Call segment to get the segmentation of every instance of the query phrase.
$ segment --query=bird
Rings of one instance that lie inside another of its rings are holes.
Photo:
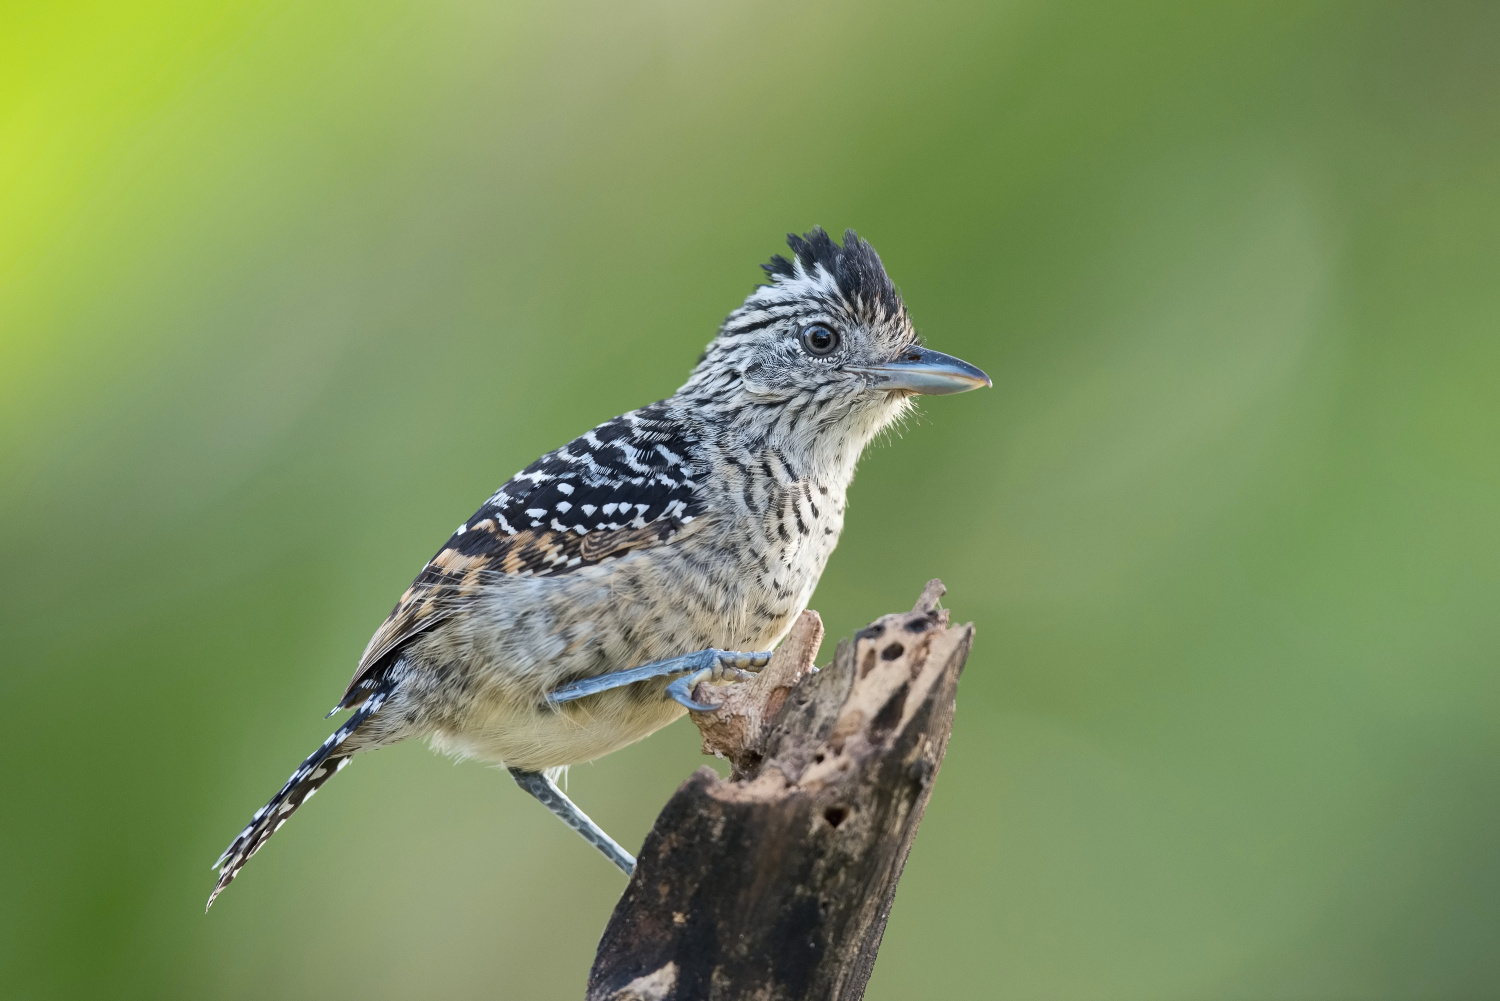
[[[636,861],[560,790],[555,780],[568,765],[594,760],[641,739],[687,713],[714,708],[693,698],[699,683],[744,681],[765,664],[810,599],[843,528],[847,491],[864,448],[912,408],[914,396],[951,394],[993,385],[983,370],[924,346],[876,250],[850,229],[840,243],[819,227],[786,237],[791,256],[775,255],[763,266],[764,279],[724,321],[679,390],[669,397],[607,421],[532,463],[503,484],[428,562],[371,638],[335,711],[353,711],[251,819],[214,865],[218,875],[208,908],[290,815],[357,755],[418,737],[440,752],[502,765],[522,787],[629,876]]]

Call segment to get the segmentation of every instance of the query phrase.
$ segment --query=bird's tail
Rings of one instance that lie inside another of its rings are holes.
[[[394,686],[388,682],[378,687],[350,717],[314,752],[301,763],[277,794],[254,814],[251,821],[234,840],[213,866],[219,873],[218,881],[208,900],[206,910],[237,875],[249,858],[254,855],[286,820],[329,779],[352,760],[351,752],[340,753],[340,747],[389,697]]]

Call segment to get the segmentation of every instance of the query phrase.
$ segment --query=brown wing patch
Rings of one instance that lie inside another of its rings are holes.
[[[534,528],[506,535],[492,519],[465,528],[432,558],[370,640],[339,706],[346,709],[363,701],[363,695],[350,699],[386,656],[403,643],[452,615],[496,576],[550,576],[585,567],[642,548],[665,543],[701,521],[685,525],[673,519],[638,527],[580,533]]]
[[[353,679],[345,693],[346,698],[367,672],[400,643],[430,628],[449,616],[458,607],[455,599],[474,592],[487,563],[483,556],[465,556],[452,549],[445,549],[436,555],[419,577],[403,594],[390,614],[374,634],[362,655]]]
[[[621,555],[625,552],[664,540],[663,525],[654,524],[639,528],[626,528],[610,531],[596,531],[582,537],[579,547],[579,554],[585,562],[597,562],[613,555]]]

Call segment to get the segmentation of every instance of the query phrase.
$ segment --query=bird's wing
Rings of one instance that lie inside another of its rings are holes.
[[[405,642],[445,620],[496,576],[545,576],[562,574],[670,540],[704,512],[701,483],[706,471],[699,457],[698,438],[691,428],[673,417],[661,403],[610,420],[533,463],[502,486],[449,540],[424,568],[371,639],[338,708],[349,708],[363,701],[380,669]]]

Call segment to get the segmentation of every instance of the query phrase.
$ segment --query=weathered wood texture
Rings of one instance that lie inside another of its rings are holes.
[[[667,804],[644,843],[636,870],[602,938],[588,985],[588,1001],[793,1001],[861,998],[871,972],[899,880],[949,740],[958,678],[972,644],[973,625],[949,628],[947,612],[936,607],[944,587],[933,580],[912,612],[884,616],[839,645],[832,664],[818,673],[811,664],[824,630],[815,612],[806,612],[758,679],[738,686],[697,688],[697,700],[722,703],[715,712],[693,714],[708,751],[724,755],[734,766],[729,781],[705,766],[689,778]]]

